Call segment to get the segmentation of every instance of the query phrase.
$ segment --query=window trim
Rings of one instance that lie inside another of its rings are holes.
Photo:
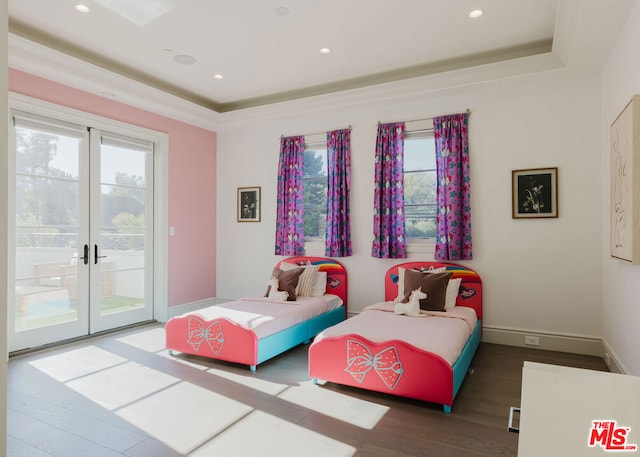
[[[314,134],[314,135],[305,135],[305,145],[304,150],[323,150],[327,153],[327,146],[326,135]],[[325,242],[326,238],[326,227],[325,230],[325,234],[321,237],[310,237],[308,240],[305,236],[304,245],[305,252],[312,251],[322,251],[322,255],[324,255]],[[318,179],[317,177],[311,178],[304,178],[303,174],[303,183],[308,179]],[[327,180],[328,178],[328,170],[324,170],[327,172]],[[325,218],[326,216],[326,208],[325,210]],[[305,206],[305,212],[306,210],[306,204]]]
[[[407,139],[434,138],[434,134],[433,119],[424,119],[426,120],[409,121],[405,123],[405,142]],[[407,253],[435,253],[436,237],[406,237]],[[409,172],[426,171],[436,171],[436,177],[437,175],[437,165],[435,169],[421,170],[412,170]]]

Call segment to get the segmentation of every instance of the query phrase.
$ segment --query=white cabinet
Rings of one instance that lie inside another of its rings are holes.
[[[587,456],[611,456],[612,450],[616,456],[640,456],[640,378],[634,376],[529,362],[524,362],[519,427],[518,457]]]

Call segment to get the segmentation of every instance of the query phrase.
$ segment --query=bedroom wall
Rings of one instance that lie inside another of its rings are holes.
[[[585,343],[596,353],[600,347],[601,253],[598,247],[602,234],[600,215],[600,83],[598,75],[573,75],[564,69],[442,90],[419,90],[394,96],[382,86],[378,96],[367,100],[350,94],[312,98],[303,103],[282,104],[228,117],[220,128],[218,140],[218,297],[231,298],[264,292],[270,270],[278,259],[274,253],[276,178],[280,135],[309,134],[352,125],[352,234],[354,256],[340,259],[349,271],[349,308],[354,312],[383,298],[383,273],[397,261],[371,258],[373,158],[377,122],[417,119],[471,109],[470,130],[472,212],[474,259],[464,263],[477,270],[483,278],[485,295],[485,340],[524,344],[523,332],[535,332],[541,336],[541,347],[553,348],[558,335],[566,336],[562,349],[573,350],[573,343]],[[514,221],[511,217],[511,170],[540,167],[559,167],[559,219]],[[236,223],[236,188],[245,186],[262,186],[262,221],[258,223]],[[433,252],[411,253],[408,260],[433,260]],[[315,256],[323,252],[306,252]]]
[[[613,366],[624,372],[640,376],[640,334],[637,330],[640,320],[640,266],[630,264],[611,258],[609,254],[610,216],[610,125],[634,94],[640,94],[640,62],[637,57],[640,53],[640,1],[635,6],[608,62],[603,69],[602,80],[602,114],[601,127],[603,140],[601,146],[602,216],[603,284],[603,305],[601,314],[604,345],[611,355]]]
[[[105,98],[85,92],[10,68],[9,73],[9,87],[10,91],[135,125],[167,133],[169,137],[169,180],[168,225],[175,228],[175,236],[169,236],[168,257],[168,307],[196,302],[216,296],[216,248],[215,244],[216,234],[216,133]]]

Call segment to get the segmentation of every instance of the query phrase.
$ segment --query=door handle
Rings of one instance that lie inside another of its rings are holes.
[[[89,261],[89,247],[86,243],[84,246],[84,256],[80,258],[82,259],[84,264],[87,265]]]
[[[98,253],[98,247],[96,243],[94,246],[94,264],[96,264],[98,263],[98,259],[102,258],[106,258],[108,256],[99,256]]]

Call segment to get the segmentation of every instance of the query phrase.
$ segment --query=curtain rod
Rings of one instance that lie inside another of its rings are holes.
[[[334,130],[329,130],[325,132],[321,132],[307,133],[299,135],[296,136],[310,136],[314,135],[325,134],[331,131],[338,130],[342,130],[340,129],[332,129]],[[353,126],[349,125],[348,128],[349,131],[351,131]],[[281,140],[283,138],[285,138],[285,136],[283,133],[281,136]],[[290,136],[292,135],[287,135]]]
[[[412,119],[406,120],[403,122],[409,122],[426,121],[431,120],[436,117],[440,117],[438,116],[431,116],[433,117],[426,118]],[[469,116],[471,115],[471,111],[468,107],[466,110],[466,114]],[[380,121],[378,121],[378,125],[380,125],[383,123]]]

